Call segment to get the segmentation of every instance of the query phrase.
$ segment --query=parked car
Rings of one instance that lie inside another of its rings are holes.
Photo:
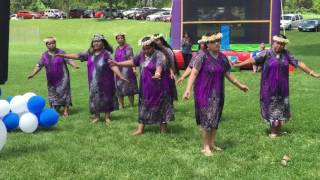
[[[82,9],[71,9],[69,12],[69,18],[82,18],[84,15],[84,10]]]
[[[171,16],[166,16],[162,17],[161,21],[162,20],[164,22],[171,22],[171,20],[172,16],[170,15]]]
[[[94,14],[95,14],[94,10],[88,10],[90,9],[86,10],[85,10],[83,14],[83,18],[94,18]]]
[[[161,11],[156,13],[155,13],[147,16],[146,20],[151,21],[159,21],[163,18],[167,16],[171,16],[171,13],[168,11]]]
[[[66,13],[58,9],[47,9],[49,10],[45,10],[44,13],[48,18],[66,18]]]
[[[148,17],[147,16],[155,13],[160,11],[162,10],[156,9],[152,8],[154,9],[147,9],[139,11],[138,10],[135,14],[134,12],[134,17],[132,18],[139,20],[144,20]]]
[[[17,14],[11,14],[10,16],[10,20],[18,20]]]
[[[280,25],[281,29],[285,29],[290,30],[293,28],[298,28],[298,27],[303,21],[303,17],[301,15],[295,14],[284,14],[281,18]]]
[[[30,11],[18,11],[17,14],[17,18],[22,19],[37,19],[41,18],[41,14],[39,13],[34,12]]]
[[[300,26],[299,24],[298,30],[301,31],[313,31],[317,32],[320,31],[320,19],[311,19],[307,20],[303,21],[303,22]]]
[[[107,9],[101,10],[96,12],[95,15],[96,18],[101,18],[108,17],[110,16],[110,12],[108,7]],[[113,18],[119,18],[123,19],[124,17],[124,16],[121,11],[116,9],[112,9],[112,14]]]
[[[128,17],[129,15],[130,14],[134,13],[139,10],[141,9],[138,8],[132,8],[128,10],[123,12],[124,17]]]

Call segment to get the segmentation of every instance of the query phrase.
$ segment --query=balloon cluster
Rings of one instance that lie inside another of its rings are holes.
[[[50,128],[57,124],[59,118],[59,114],[53,109],[49,108],[47,109],[45,108],[46,102],[44,98],[40,96],[38,96],[34,93],[29,92],[23,95],[19,95],[14,97],[9,97],[5,100],[0,100],[0,151],[6,142],[7,131],[11,131],[15,129],[20,128],[23,132],[28,133],[33,133],[38,127],[38,126],[46,128]]]

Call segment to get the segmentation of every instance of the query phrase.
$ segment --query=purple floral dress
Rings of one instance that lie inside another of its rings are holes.
[[[173,51],[169,48],[167,47],[163,47],[163,51],[162,51],[165,55],[167,59],[167,67],[169,68],[173,66],[171,65],[175,65],[174,64],[175,59]],[[170,78],[170,95],[172,96],[172,100],[178,100],[178,96],[175,80]]]
[[[172,102],[172,96],[170,96],[170,72],[167,66],[166,58],[164,54],[160,51],[156,50],[151,57],[146,57],[143,52],[142,52],[134,58],[134,63],[136,66],[140,66],[141,75],[140,80],[139,106],[139,123],[146,124],[154,124],[167,123],[170,121],[174,120],[174,108]],[[161,80],[152,79],[158,66],[162,66],[163,70],[161,74]]]
[[[285,50],[280,54],[278,56],[272,49],[268,49],[261,52],[259,55],[254,58],[257,65],[262,65],[263,68],[261,76],[260,97],[261,114],[264,120],[271,125],[276,120],[285,121],[289,120],[290,116],[289,93],[289,64],[290,64],[296,67],[298,66],[299,62],[289,51]]]
[[[213,57],[208,51],[201,51],[193,58],[193,68],[195,68],[200,72],[195,80],[194,88],[195,110],[196,122],[201,128],[209,130],[214,129],[218,129],[218,127],[222,113],[224,104],[224,81],[225,73],[230,71],[230,65],[226,56],[220,52],[219,52],[217,57]]]
[[[119,67],[119,68],[121,72],[130,82],[127,82],[116,77],[116,92],[118,96],[132,96],[136,94],[138,94],[139,90],[138,91],[137,79],[135,73],[134,73],[132,68],[124,67]],[[131,59],[133,59],[133,50],[130,45],[126,44],[122,47],[117,47],[116,51],[115,52],[115,61],[120,62],[125,61]]]
[[[90,112],[93,114],[111,112],[118,109],[118,103],[116,95],[115,84],[115,79],[114,74],[109,65],[107,60],[111,59],[111,54],[107,50],[103,50],[97,55],[89,53],[80,53],[78,58],[82,61],[87,61],[88,74],[89,88],[89,104]]]
[[[65,52],[57,48],[55,54],[49,54],[49,52],[47,51],[43,53],[38,63],[38,67],[41,68],[45,67],[46,71],[46,75],[48,88],[48,98],[50,106],[67,106],[72,105],[71,96],[69,71],[67,67],[67,64],[69,64],[69,60],[59,57],[53,55],[56,54],[64,54]]]

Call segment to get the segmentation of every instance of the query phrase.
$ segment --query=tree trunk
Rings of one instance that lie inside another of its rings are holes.
[[[109,13],[110,19],[113,19],[112,8],[112,0],[109,0]]]

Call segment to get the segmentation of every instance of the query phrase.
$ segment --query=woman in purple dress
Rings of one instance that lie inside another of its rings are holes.
[[[192,86],[194,84],[195,113],[197,123],[202,128],[203,136],[203,148],[202,153],[206,156],[211,156],[214,150],[222,150],[215,145],[215,138],[218,127],[223,109],[224,103],[224,76],[233,84],[241,90],[245,92],[249,89],[247,86],[242,84],[237,80],[234,77],[230,72],[230,66],[227,58],[224,54],[220,52],[220,43],[222,36],[221,32],[217,34],[206,34],[209,36],[207,40],[208,51],[200,51],[198,55],[194,57],[194,62],[191,74],[189,78],[186,90],[182,98],[186,100],[190,99]]]
[[[48,50],[43,53],[38,63],[34,69],[31,75],[27,76],[29,80],[39,73],[42,68],[45,67],[46,71],[47,82],[48,88],[48,98],[50,106],[55,108],[59,113],[60,107],[64,106],[63,115],[65,117],[69,115],[69,108],[72,104],[71,98],[70,81],[69,71],[67,67],[67,64],[71,65],[74,68],[78,69],[80,67],[72,61],[64,58],[54,56],[57,54],[64,54],[64,51],[56,47],[56,40],[53,36],[46,39],[44,41]]]
[[[174,108],[172,102],[172,96],[170,96],[170,71],[167,65],[166,58],[164,54],[160,51],[156,50],[156,45],[152,36],[145,36],[139,43],[142,47],[142,52],[132,60],[122,62],[110,61],[110,64],[118,66],[127,67],[140,66],[140,70],[141,74],[140,81],[139,106],[139,124],[137,129],[132,135],[140,135],[144,133],[145,125],[150,124],[160,124],[160,133],[166,133],[167,125],[168,122],[174,120]]]
[[[89,101],[90,113],[94,115],[92,123],[97,123],[100,119],[100,113],[105,113],[105,121],[107,124],[111,122],[110,112],[118,109],[118,103],[116,95],[114,75],[115,74],[121,79],[128,81],[119,71],[118,67],[109,65],[107,60],[112,59],[111,54],[113,52],[112,48],[104,37],[104,36],[100,34],[96,34],[93,38],[89,49],[86,53],[72,54],[58,54],[58,56],[70,59],[79,59],[82,61],[87,61],[88,74],[89,86]]]
[[[119,68],[121,72],[130,82],[127,82],[118,78],[116,78],[116,93],[118,97],[120,108],[124,108],[124,96],[128,96],[130,105],[132,108],[134,104],[134,95],[139,93],[138,92],[138,88],[136,76],[136,68],[134,67],[129,67],[131,68],[125,67],[121,67]],[[124,33],[117,33],[116,35],[116,39],[119,45],[116,49],[115,54],[115,58],[114,60],[118,62],[127,61],[125,60],[133,59],[133,51],[132,47],[128,44],[126,42]]]
[[[299,68],[313,77],[320,78],[320,74],[318,74],[313,71],[302,62],[297,60],[289,51],[285,49],[286,44],[290,42],[285,35],[278,35],[273,37],[273,41],[272,48],[263,51],[257,56],[241,63],[233,65],[239,67],[249,64],[253,64],[262,65],[262,70],[260,90],[260,99],[261,113],[262,117],[269,125],[271,129],[270,137],[275,138],[281,134],[281,128],[285,122],[289,120],[290,116],[289,95],[289,64]]]
[[[170,79],[171,77],[170,84],[170,95],[172,96],[172,100],[178,100],[178,97],[176,85],[175,81],[176,77],[177,68],[175,64],[175,56],[173,51],[171,47],[163,37],[163,35],[161,34],[154,34],[153,39],[154,37],[155,43],[156,43],[158,48],[157,50],[159,50],[162,52],[163,52],[167,59],[166,61],[167,63],[167,67],[169,67],[170,71]]]

